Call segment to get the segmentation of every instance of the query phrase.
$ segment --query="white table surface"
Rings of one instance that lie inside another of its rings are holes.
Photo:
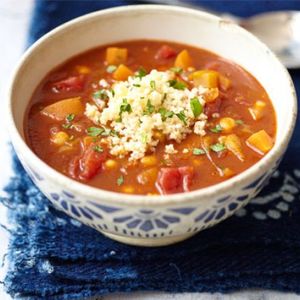
[[[30,14],[34,0],[0,0],[0,35],[1,39],[0,56],[1,60],[0,69],[0,98],[3,106],[6,96],[6,90],[12,71],[23,51],[26,39],[26,34],[29,26]],[[227,295],[223,295],[218,293],[214,294],[200,293],[187,294],[143,293],[137,293],[126,295],[115,295],[104,297],[102,299],[111,300],[119,300],[126,299],[139,300],[137,299],[148,300],[152,299],[175,300],[181,299],[188,300],[200,300],[204,299],[211,300],[238,300],[242,299],[257,300],[271,300],[300,299],[300,296],[289,293],[283,293],[260,290],[244,291]],[[3,189],[12,173],[10,162],[10,149],[8,145],[9,138],[4,124],[5,114],[3,109],[0,109],[0,118],[1,122],[0,137],[0,195],[4,195]],[[0,262],[7,250],[8,236],[6,232],[0,228]],[[4,207],[0,206],[0,224],[6,224],[6,212]],[[0,300],[8,300],[12,298],[6,294],[2,286],[0,284]],[[4,267],[0,269],[0,281],[5,275],[6,263]]]

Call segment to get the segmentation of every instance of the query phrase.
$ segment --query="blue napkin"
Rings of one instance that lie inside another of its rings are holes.
[[[194,237],[184,242],[167,247],[150,249],[124,245],[106,238],[94,230],[75,221],[53,208],[50,203],[31,182],[15,156],[14,165],[15,175],[6,189],[8,196],[0,201],[9,208],[10,227],[9,268],[4,284],[7,290],[12,296],[29,299],[77,299],[110,293],[143,290],[178,292],[228,292],[248,288],[262,288],[300,293],[300,161],[298,157],[300,150],[300,121],[298,120],[294,137],[286,155],[278,170],[270,180],[269,184],[259,196],[234,216],[217,226],[199,233]],[[94,10],[114,5],[128,4],[130,1],[36,1],[29,38],[30,43],[52,28],[69,19]],[[215,9],[245,15],[271,9],[300,9],[300,3],[296,1],[245,1],[239,2],[227,1],[200,2]],[[292,75],[299,93],[300,83],[300,71],[291,71]]]

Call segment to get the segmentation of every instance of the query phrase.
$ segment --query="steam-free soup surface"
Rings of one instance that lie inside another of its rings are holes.
[[[246,170],[268,153],[274,144],[276,132],[276,119],[272,104],[267,94],[258,81],[241,67],[208,51],[182,44],[158,41],[138,40],[100,47],[84,53],[71,59],[52,71],[43,79],[32,96],[25,122],[25,129],[28,143],[34,152],[49,165],[58,171],[76,180],[98,188],[117,192],[150,195],[186,192],[219,183]]]

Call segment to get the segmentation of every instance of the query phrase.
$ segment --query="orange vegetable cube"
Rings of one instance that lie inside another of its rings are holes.
[[[209,70],[199,70],[190,74],[189,79],[193,80],[193,84],[196,86],[202,86],[208,88],[216,88],[218,87],[219,73],[215,71]]]
[[[232,169],[228,168],[224,168],[223,171],[223,176],[227,178],[229,178],[235,175],[234,171]]]
[[[229,117],[223,117],[225,118],[221,118],[219,122],[220,126],[221,126],[223,131],[226,132],[230,132],[236,125],[236,123],[234,119]]]
[[[213,102],[218,98],[219,94],[219,89],[217,88],[212,88],[210,89],[206,92],[204,96],[205,100],[207,103],[212,102]]]
[[[92,70],[88,67],[83,65],[79,65],[75,67],[77,68],[76,69],[79,74],[89,74],[91,71]]]
[[[189,54],[187,50],[182,50],[177,56],[175,60],[174,66],[177,67],[184,69],[186,69],[190,67],[192,67],[193,64],[192,59]]]
[[[273,146],[274,142],[272,138],[267,134],[265,130],[261,130],[253,134],[247,139],[246,144],[253,150],[257,152],[262,155],[268,152]]]
[[[126,62],[128,55],[128,50],[125,48],[112,47],[108,47],[106,50],[106,62],[110,65],[119,65]]]
[[[113,78],[116,80],[122,81],[127,80],[128,77],[133,75],[133,73],[131,69],[126,66],[122,64],[120,65],[119,65],[115,72],[113,74]]]
[[[259,120],[264,116],[266,104],[265,102],[259,100],[255,102],[254,106],[248,109],[252,117],[255,121],[258,120]]]
[[[239,160],[244,161],[245,157],[242,149],[242,145],[239,137],[235,134],[230,134],[230,135],[222,137],[222,141],[227,149],[233,153]]]
[[[231,84],[231,80],[227,77],[220,74],[219,75],[219,86],[222,91],[226,91],[230,88],[232,83]]]
[[[81,98],[80,97],[76,97],[74,98],[70,98],[62,100],[59,101],[45,107],[41,112],[42,114],[47,116],[58,121],[62,121],[65,120],[66,116],[70,114],[79,115],[83,114],[84,110],[84,106],[81,102]]]

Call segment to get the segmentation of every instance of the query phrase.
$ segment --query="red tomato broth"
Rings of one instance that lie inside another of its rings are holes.
[[[169,42],[139,40],[114,44],[113,47],[128,48],[128,57],[126,61],[126,66],[135,71],[142,67],[148,72],[154,69],[165,71],[173,67],[176,56],[171,55],[167,58],[157,58],[156,55],[163,45],[170,47],[178,54],[181,50],[186,49],[192,58],[195,70],[207,69],[216,70],[231,80],[231,86],[226,92],[221,91],[218,99],[220,103],[220,117],[208,119],[206,130],[207,135],[216,143],[220,134],[211,132],[208,128],[214,128],[218,123],[221,117],[230,117],[236,120],[242,120],[244,124],[235,126],[230,133],[238,135],[241,140],[242,148],[245,158],[242,163],[232,152],[227,150],[217,153],[210,151],[211,157],[218,166],[231,169],[234,176],[244,171],[260,160],[263,156],[247,146],[245,141],[250,135],[263,129],[274,140],[276,135],[276,118],[272,104],[266,92],[257,80],[246,71],[237,65],[214,54],[205,50],[185,45]],[[66,129],[62,127],[67,121],[56,121],[40,113],[43,108],[60,100],[80,96],[83,104],[91,101],[93,93],[99,89],[98,83],[100,79],[105,79],[109,82],[113,81],[112,74],[106,72],[105,55],[107,46],[103,46],[84,53],[69,60],[48,74],[42,81],[34,93],[25,119],[25,130],[27,143],[38,156],[49,165],[58,171],[70,177],[70,163],[77,157],[82,156],[82,139],[87,136],[86,129],[95,125],[83,115],[76,116],[71,124],[78,125],[76,129]],[[193,155],[191,151],[187,153],[182,153],[183,149],[201,148],[201,137],[191,132],[181,143],[173,143],[178,153],[170,155],[171,165],[164,158],[165,145],[171,142],[159,143],[154,153],[158,162],[156,166],[158,172],[161,168],[193,166],[194,170],[193,178],[188,189],[193,190],[205,187],[224,181],[230,177],[221,177],[216,169],[205,155]],[[115,160],[119,164],[117,168],[109,170],[102,166],[94,177],[83,181],[88,185],[106,190],[139,194],[158,194],[156,182],[153,178],[146,184],[140,184],[137,179],[143,170],[151,169],[151,167],[144,168],[141,162],[137,162],[133,165],[128,164],[128,157],[119,158],[107,153],[107,158]],[[90,69],[90,73],[83,75],[84,81],[82,89],[56,92],[53,91],[53,83],[78,75],[78,66],[84,66]],[[51,136],[57,131],[66,131],[73,139],[73,145],[68,151],[60,152],[57,146],[51,142]],[[266,103],[264,116],[259,120],[254,121],[248,110],[258,99]],[[174,192],[182,192],[181,188],[171,191]],[[249,128],[250,132],[244,132],[245,128]],[[123,183],[117,181],[122,176]]]

